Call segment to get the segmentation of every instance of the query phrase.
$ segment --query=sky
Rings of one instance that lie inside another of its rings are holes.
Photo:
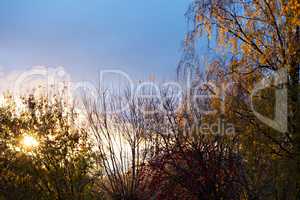
[[[0,70],[5,72],[23,70],[36,66],[42,66],[54,68],[61,66],[76,80],[93,80],[97,79],[99,71],[107,69],[117,69],[125,72],[135,79],[144,79],[151,76],[167,79],[176,74],[176,68],[182,52],[182,42],[188,26],[184,15],[191,0],[60,0],[0,0]]]

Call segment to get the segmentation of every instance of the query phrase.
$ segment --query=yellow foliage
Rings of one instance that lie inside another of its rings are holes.
[[[300,4],[299,0],[289,0],[288,3],[283,6],[283,11],[284,15],[285,15],[290,19],[290,23],[293,25],[299,26],[300,24]]]
[[[233,37],[231,39],[230,37],[229,43],[230,41],[231,46],[232,50],[231,48],[233,54],[237,53],[238,49],[237,38]]]
[[[225,29],[219,29],[218,36],[218,45],[223,46],[224,46],[225,42]]]
[[[242,43],[241,46],[241,50],[242,50],[244,54],[248,55],[249,54],[251,50],[249,46],[250,45],[248,45],[244,43]]]

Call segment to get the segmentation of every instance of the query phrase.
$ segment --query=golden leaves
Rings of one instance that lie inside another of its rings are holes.
[[[244,54],[249,55],[251,50],[248,44],[244,43],[241,44],[241,49]]]
[[[203,16],[201,15],[196,15],[195,20],[196,18],[196,22],[202,22],[203,20]]]
[[[291,25],[298,26],[300,25],[300,4],[299,0],[289,0],[288,3],[283,6],[283,14],[289,18]]]
[[[229,41],[231,45],[231,50],[233,54],[236,54],[238,51],[238,45],[237,38],[233,37],[232,38],[231,37]]]
[[[225,42],[225,29],[221,28],[220,28],[218,32],[218,45],[223,46],[224,46]]]
[[[212,26],[210,21],[208,20],[204,20],[204,27],[207,33],[209,40],[211,38],[212,30]]]

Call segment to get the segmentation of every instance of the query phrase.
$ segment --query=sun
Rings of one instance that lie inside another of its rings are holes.
[[[38,146],[38,142],[37,139],[30,135],[25,135],[22,140],[22,145],[23,143],[24,147],[29,148],[33,148]]]

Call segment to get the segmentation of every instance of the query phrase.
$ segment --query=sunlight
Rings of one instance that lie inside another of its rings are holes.
[[[29,148],[33,148],[37,146],[38,146],[38,142],[34,137],[29,135],[25,135],[23,138],[22,143],[24,146],[24,147]]]

